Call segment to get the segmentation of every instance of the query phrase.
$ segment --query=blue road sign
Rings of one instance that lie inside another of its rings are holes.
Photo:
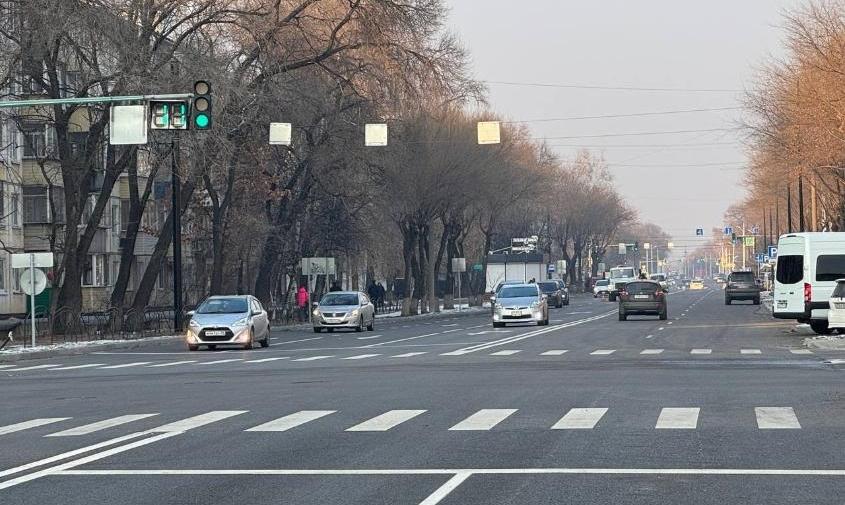
[[[725,235],[729,236],[733,234],[733,228],[730,226],[726,226],[724,229],[724,235]]]
[[[697,228],[696,231],[696,236],[702,236],[704,235],[704,231],[703,228]]]
[[[762,263],[765,261],[764,254],[761,253],[756,255],[756,259],[758,263]]]
[[[768,249],[768,256],[773,259],[777,259],[778,250],[777,246],[769,246]]]

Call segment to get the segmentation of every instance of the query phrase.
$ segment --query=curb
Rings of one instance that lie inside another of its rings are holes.
[[[65,348],[59,347],[30,352],[12,353],[7,354],[0,352],[0,363],[8,363],[26,360],[30,360],[48,358],[59,356],[70,356],[86,354],[96,351],[131,349],[147,345],[158,342],[164,343],[183,338],[180,336],[160,336],[121,341],[104,341],[100,343],[93,341],[89,345]]]

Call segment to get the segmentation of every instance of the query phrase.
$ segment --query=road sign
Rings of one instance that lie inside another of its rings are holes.
[[[768,249],[768,256],[772,259],[776,259],[778,254],[778,250],[777,246],[769,246]]]
[[[763,263],[765,260],[765,255],[761,253],[757,253],[759,254],[756,254],[756,259],[757,263]]]
[[[377,124],[365,124],[365,146],[388,146],[388,125],[383,123]]]
[[[116,105],[111,107],[110,112],[110,124],[109,143],[112,145],[143,145],[147,144],[147,136],[148,132],[147,121],[147,109],[146,105]]]
[[[33,253],[16,253],[11,255],[11,265],[13,269],[18,268],[29,268],[32,266],[42,268],[49,268],[54,266],[54,261],[53,254],[49,252],[37,252]]]
[[[759,234],[759,227],[755,225],[756,226],[752,226],[751,231],[752,234],[755,235]]]
[[[621,255],[626,255],[627,251],[627,245],[624,243],[619,243],[618,246],[618,254]]]
[[[307,276],[316,275],[334,275],[336,272],[335,263],[335,259],[330,257],[316,257],[312,258],[303,258],[301,263],[302,269],[302,274]]]
[[[563,273],[567,270],[567,264],[566,260],[558,260],[556,263],[556,270]]]
[[[744,245],[748,247],[754,247],[755,245],[755,237],[753,236],[745,236],[744,239]]]
[[[704,236],[704,232],[703,228],[697,228],[696,231],[696,236]]]
[[[269,145],[284,145],[288,146],[291,145],[292,127],[291,123],[270,123],[269,136]]]
[[[768,255],[764,255],[764,262],[767,263],[771,260],[771,257]]]
[[[645,250],[649,250],[651,246],[651,244],[646,242],[646,243],[643,244],[643,247]]]
[[[452,272],[459,273],[466,272],[466,258],[452,258],[451,263],[452,268]]]
[[[38,295],[45,290],[47,283],[47,278],[43,271],[37,268],[33,270],[26,268],[20,275],[20,283],[22,291],[28,295]]]
[[[500,131],[500,123],[497,121],[493,121],[489,122],[478,122],[477,129],[478,144],[483,145],[498,144],[501,142]]]
[[[479,272],[483,270],[483,265],[479,263],[473,265],[473,270]]]
[[[733,228],[730,226],[726,226],[724,229],[724,235],[728,236],[733,234]]]

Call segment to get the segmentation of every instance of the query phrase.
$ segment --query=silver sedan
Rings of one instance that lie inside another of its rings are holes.
[[[248,350],[257,342],[263,347],[269,347],[270,329],[269,318],[260,301],[251,296],[214,296],[208,298],[193,311],[188,313],[191,318],[186,335],[186,339],[189,350],[196,351],[202,345],[206,345],[210,350],[220,346],[238,346]]]
[[[374,331],[375,309],[367,295],[361,292],[348,291],[344,292],[331,292],[323,296],[319,303],[314,305],[312,316],[314,333],[320,333],[324,329],[332,333],[336,328],[346,328],[361,332],[365,327],[369,331]]]
[[[532,322],[539,326],[549,325],[549,311],[547,297],[540,290],[537,284],[517,284],[502,287],[495,300],[493,316],[493,327],[502,327],[509,323]]]

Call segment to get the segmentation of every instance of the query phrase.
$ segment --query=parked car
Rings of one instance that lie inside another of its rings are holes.
[[[665,293],[658,282],[649,280],[638,280],[626,284],[624,288],[619,294],[619,321],[626,321],[629,315],[640,314],[651,314],[658,315],[660,320],[666,320],[668,316],[667,297]]]
[[[186,334],[187,345],[190,351],[197,351],[202,344],[209,349],[214,349],[218,346],[236,346],[251,350],[256,341],[263,347],[269,347],[270,328],[268,315],[258,299],[247,295],[237,296],[213,296],[208,298],[199,305],[196,310],[188,312],[190,320]]]
[[[554,281],[557,282],[560,287],[561,291],[563,294],[563,305],[567,307],[570,303],[570,293],[565,281],[561,279],[558,279]]]
[[[837,279],[837,284],[830,298],[830,307],[828,313],[828,328],[830,329],[837,328],[840,334],[845,330],[845,278]]]
[[[737,271],[732,273],[728,276],[724,294],[725,305],[730,305],[733,300],[751,300],[755,306],[760,304],[760,294],[761,288],[757,280],[752,272],[742,271]]]
[[[689,287],[687,287],[691,290],[699,290],[704,289],[704,284],[703,280],[699,278],[696,278],[689,281]]]
[[[540,289],[541,293],[547,297],[548,304],[560,309],[564,304],[564,294],[559,284],[555,281],[542,281],[537,283],[537,284]]]
[[[534,322],[539,326],[549,325],[549,311],[547,297],[541,293],[538,284],[504,285],[499,292],[495,302],[493,316],[493,324],[494,328],[503,327],[508,323]]]
[[[313,329],[315,333],[320,333],[325,328],[329,333],[339,328],[353,329],[358,332],[362,332],[366,326],[367,331],[374,331],[375,309],[367,295],[362,292],[350,291],[329,292],[321,298],[319,303],[315,304],[312,316]]]
[[[830,333],[828,318],[830,299],[839,279],[845,278],[845,232],[823,232],[821,233],[792,233],[781,236],[778,243],[778,251],[773,294],[773,317],[781,319],[793,319],[803,323],[809,323],[814,332],[821,334]]]
[[[600,279],[596,281],[596,282],[593,288],[594,299],[600,296],[604,296],[608,294],[610,289],[610,281],[607,279]]]

